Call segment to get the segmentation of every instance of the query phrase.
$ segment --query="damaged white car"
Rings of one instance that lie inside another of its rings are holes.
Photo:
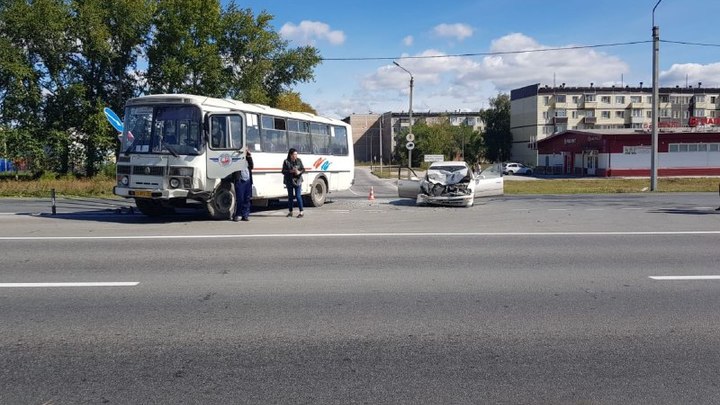
[[[425,204],[472,207],[475,202],[477,197],[500,196],[504,194],[504,186],[502,174],[502,168],[499,164],[489,166],[479,173],[474,173],[464,161],[446,161],[442,162],[433,162],[421,180],[411,168],[407,177],[398,179],[398,188],[399,198],[414,198],[417,204]]]

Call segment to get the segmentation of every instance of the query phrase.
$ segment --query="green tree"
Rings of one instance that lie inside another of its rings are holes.
[[[509,160],[511,156],[512,140],[512,135],[510,129],[510,97],[506,94],[499,94],[498,96],[489,99],[491,107],[481,112],[481,116],[484,121],[486,126],[484,135],[485,153],[485,158],[492,162],[496,162]]]
[[[223,13],[222,22],[222,35],[219,40],[219,47],[225,61],[225,79],[228,85],[226,96],[247,102],[265,104],[276,106],[279,98],[295,84],[312,80],[314,76],[314,69],[320,62],[319,50],[309,46],[289,49],[287,44],[271,26],[273,16],[263,11],[255,17],[251,9],[239,9],[233,1]]]
[[[219,97],[224,97],[227,91],[223,73],[223,63],[219,49],[218,40],[222,32],[220,1],[190,0],[158,0],[153,22],[154,26],[147,50],[148,60],[147,83],[151,93],[188,93]]]

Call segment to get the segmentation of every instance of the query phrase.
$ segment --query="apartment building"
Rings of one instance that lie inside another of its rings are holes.
[[[596,87],[591,83],[589,87],[567,87],[563,84],[557,87],[543,86],[535,84],[511,91],[511,131],[513,136],[512,159],[534,165],[538,165],[537,142],[550,136],[570,130],[586,131],[623,129],[634,130],[649,129],[652,119],[652,88],[643,86],[635,87]],[[697,87],[689,87],[660,88],[658,104],[658,128],[693,128],[699,126],[720,126],[720,88],[703,88],[699,82]]]
[[[353,141],[356,160],[366,162],[379,162],[382,156],[383,163],[388,164],[396,163],[392,161],[396,148],[405,146],[404,142],[399,145],[395,144],[396,135],[408,127],[410,122],[408,112],[388,112],[381,114],[354,114],[342,120],[351,125],[353,133]],[[420,122],[424,122],[429,125],[438,124],[447,119],[451,125],[467,125],[478,131],[484,131],[484,125],[479,112],[419,112],[413,111],[413,125]]]

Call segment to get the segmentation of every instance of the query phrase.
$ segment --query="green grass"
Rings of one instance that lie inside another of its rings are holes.
[[[103,176],[99,176],[91,179],[77,178],[68,176],[57,178],[47,176],[34,180],[27,176],[21,176],[18,181],[12,176],[0,176],[0,197],[24,197],[49,198],[54,188],[57,196],[92,197],[113,197],[112,190],[116,179]],[[585,178],[581,179],[553,179],[505,181],[505,194],[571,194],[636,193],[646,191],[650,185],[650,178],[630,179]],[[720,185],[720,178],[658,178],[658,192],[718,192]],[[385,168],[384,172],[372,171],[375,175],[382,178],[397,179],[399,170],[395,167],[391,169]]]
[[[582,194],[625,193],[636,193],[650,190],[650,178],[637,179],[591,178],[583,179],[545,179],[533,181],[504,181],[505,194]],[[718,192],[720,178],[658,178],[657,191],[662,192]]]
[[[0,197],[24,197],[47,198],[51,196],[51,190],[55,188],[56,196],[95,197],[113,197],[112,188],[116,183],[116,179],[99,176],[91,179],[78,179],[71,177],[63,177],[58,179],[45,177],[35,180],[24,178],[17,180],[13,178],[0,178]]]
[[[648,191],[650,184],[650,178],[635,178],[631,179],[617,178],[580,178],[576,179],[551,179],[529,180],[512,180],[504,182],[505,194],[587,194],[624,193],[635,193]],[[720,178],[659,178],[657,191],[662,192],[717,192],[720,185]],[[398,168],[383,170],[385,171],[374,170],[373,174],[380,178],[389,179],[398,179]],[[404,176],[408,169],[403,169]]]

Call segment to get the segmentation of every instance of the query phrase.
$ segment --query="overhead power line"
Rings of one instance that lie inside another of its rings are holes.
[[[646,40],[644,41],[636,41],[616,43],[612,43],[588,45],[563,47],[523,50],[511,51],[489,52],[466,53],[460,54],[436,55],[412,56],[374,57],[359,57],[337,58],[320,58],[324,61],[357,61],[380,60],[418,59],[432,59],[437,58],[460,57],[491,56],[517,54],[546,52],[598,48],[624,46],[651,43],[653,40]]]
[[[699,43],[683,41],[678,41],[662,40],[661,38],[660,42],[667,43],[675,44],[688,45],[694,46],[715,47],[720,47],[720,44],[703,43]]]

